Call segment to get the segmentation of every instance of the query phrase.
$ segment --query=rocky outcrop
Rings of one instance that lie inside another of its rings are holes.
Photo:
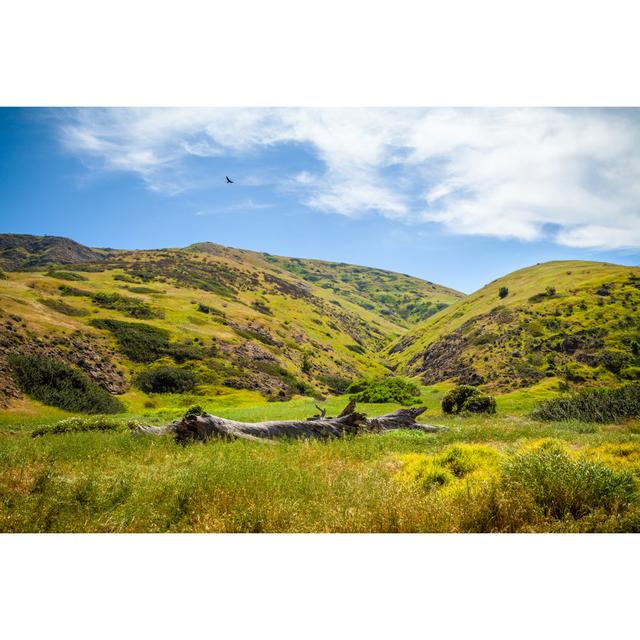
[[[7,360],[8,353],[36,354],[58,359],[77,366],[93,381],[111,393],[118,394],[124,393],[129,387],[125,374],[114,365],[110,349],[93,336],[76,331],[70,334],[56,334],[46,338],[38,336],[31,332],[23,321],[16,316],[0,316],[0,406],[6,407],[13,399],[20,398],[22,394],[13,379],[12,372]]]

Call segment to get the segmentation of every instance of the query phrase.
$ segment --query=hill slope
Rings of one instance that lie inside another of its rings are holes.
[[[385,345],[404,333],[407,326],[427,308],[443,306],[463,294],[409,276],[343,264],[283,258],[206,243],[180,249],[137,251],[91,249],[64,238],[21,236],[0,236],[0,255],[7,274],[0,281],[0,348],[4,354],[15,351],[41,354],[66,361],[82,369],[95,382],[114,393],[126,393],[140,401],[152,401],[132,386],[139,373],[161,364],[186,368],[195,373],[200,389],[213,394],[229,388],[252,390],[274,398],[286,398],[295,393],[319,393],[343,387],[344,381],[368,372],[381,374],[388,370],[379,356]],[[0,404],[20,396],[5,358],[0,357]],[[304,270],[304,275],[296,273],[291,264]],[[390,299],[383,299],[385,287],[390,291]]]
[[[637,376],[640,371],[639,345],[640,341],[640,268],[593,262],[571,261],[555,261],[519,270],[493,282],[416,327],[388,349],[390,358],[401,372],[420,376],[428,383],[451,380],[461,383],[480,384],[503,390],[532,385],[544,378],[557,376],[569,382],[604,380],[612,381]],[[501,286],[509,290],[505,298],[498,297]]]

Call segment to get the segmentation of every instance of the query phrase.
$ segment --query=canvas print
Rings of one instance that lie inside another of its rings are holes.
[[[640,530],[640,115],[639,109],[361,108],[4,108],[0,110],[0,532],[292,532],[359,533],[426,532],[630,532]]]

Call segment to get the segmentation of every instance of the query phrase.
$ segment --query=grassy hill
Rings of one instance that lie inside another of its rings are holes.
[[[556,261],[525,268],[494,281],[411,330],[388,349],[389,357],[400,372],[421,376],[427,384],[449,380],[462,383],[481,384],[504,391],[533,385],[547,379],[558,378],[564,383],[616,382],[625,379],[637,379],[640,374],[640,268],[593,262],[573,261]]]
[[[380,355],[384,347],[404,333],[409,325],[463,296],[459,293],[406,275],[344,264],[284,258],[204,242],[182,249],[131,251],[88,248],[64,238],[5,235],[0,238],[0,339],[3,354],[13,353],[61,360],[80,370],[96,385],[121,396],[129,410],[164,402],[137,379],[160,366],[187,370],[195,383],[190,393],[182,393],[180,402],[188,403],[202,395],[218,395],[237,390],[283,400],[295,394],[318,394],[342,390],[348,381],[364,373],[383,374],[389,371]],[[5,356],[0,356],[0,403],[6,406],[22,397],[14,373]]]

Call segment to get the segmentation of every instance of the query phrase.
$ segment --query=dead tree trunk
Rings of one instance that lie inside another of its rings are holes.
[[[306,420],[269,421],[254,423],[239,422],[207,414],[199,415],[189,415],[164,427],[142,426],[135,427],[138,433],[156,435],[173,434],[177,442],[183,444],[193,441],[207,441],[214,438],[232,440],[240,438],[268,442],[278,438],[295,438],[326,439],[368,432],[375,433],[398,429],[412,429],[432,433],[446,428],[417,423],[415,419],[425,411],[425,407],[401,409],[379,417],[369,418],[364,414],[355,411],[355,402],[351,401],[337,417],[325,417],[323,412]]]

